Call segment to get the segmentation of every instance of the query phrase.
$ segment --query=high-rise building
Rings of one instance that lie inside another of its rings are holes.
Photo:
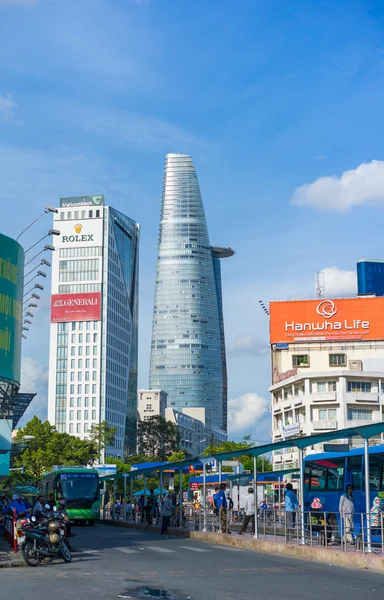
[[[235,254],[230,248],[211,247],[198,180],[191,157],[181,154],[166,155],[161,211],[150,367],[150,389],[163,389],[168,394],[167,407],[177,409],[203,407],[208,411],[212,426],[227,431],[227,380],[221,282],[220,259]]]
[[[116,428],[115,446],[106,448],[105,456],[122,457],[136,450],[137,388],[138,337],[138,269],[139,225],[115,209],[104,205],[104,196],[61,198],[59,211],[54,217],[54,225],[60,232],[53,257],[51,311],[48,419],[59,430],[85,439],[92,425],[105,421]]]
[[[358,261],[357,266],[358,294],[361,295],[369,295],[384,296],[384,260],[369,260],[363,259]]]

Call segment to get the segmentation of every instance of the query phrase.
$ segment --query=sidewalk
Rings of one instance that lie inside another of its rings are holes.
[[[25,566],[25,564],[22,557],[21,552],[15,553],[13,551],[10,547],[8,543],[6,543],[3,537],[0,537],[0,568],[21,567]]]

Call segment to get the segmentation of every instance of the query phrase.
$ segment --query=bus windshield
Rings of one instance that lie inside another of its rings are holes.
[[[97,473],[62,473],[60,476],[60,483],[63,497],[67,500],[98,500],[100,496],[100,492],[98,482],[98,477]]]

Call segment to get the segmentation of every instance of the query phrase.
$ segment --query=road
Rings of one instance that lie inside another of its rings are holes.
[[[382,575],[364,571],[343,569],[336,567],[223,546],[215,546],[183,538],[165,538],[153,533],[100,525],[93,528],[77,527],[73,546],[80,551],[73,554],[73,562],[68,565],[59,560],[37,568],[12,568],[0,570],[2,598],[37,598],[41,600],[105,600],[116,599],[121,595],[133,598],[163,597],[172,600],[207,600],[277,600],[326,600],[330,599],[347,600],[376,599],[380,596],[384,579]],[[138,588],[153,588],[150,592]]]

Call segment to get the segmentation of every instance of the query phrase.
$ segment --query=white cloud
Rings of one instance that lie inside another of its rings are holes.
[[[325,295],[328,297],[343,297],[356,296],[357,292],[357,276],[355,271],[339,269],[335,266],[322,269],[322,273],[324,274],[324,281]]]
[[[7,121],[11,119],[13,114],[14,109],[17,107],[17,103],[14,100],[11,93],[6,94],[8,95],[0,95],[0,121]]]
[[[269,410],[269,400],[267,400],[255,393],[247,393],[228,401],[228,407],[229,438],[233,434],[246,434],[248,433],[255,434],[257,426],[262,418],[267,415]]]
[[[346,171],[339,177],[334,175],[317,178],[313,183],[303,185],[295,189],[292,199],[292,203],[301,206],[308,206],[319,209],[331,211],[344,212],[355,206],[359,206],[367,204],[384,204],[384,161],[373,160],[372,162],[359,165],[356,169]]]
[[[26,393],[36,393],[35,397],[30,405],[27,409],[19,424],[19,427],[24,425],[36,415],[40,418],[46,419],[47,413],[47,400],[48,372],[49,370],[47,366],[30,357],[22,358],[21,379],[21,386],[20,391]]]
[[[268,353],[268,342],[253,335],[241,334],[236,336],[235,341],[229,352],[240,354],[246,353],[244,354],[260,355]]]

